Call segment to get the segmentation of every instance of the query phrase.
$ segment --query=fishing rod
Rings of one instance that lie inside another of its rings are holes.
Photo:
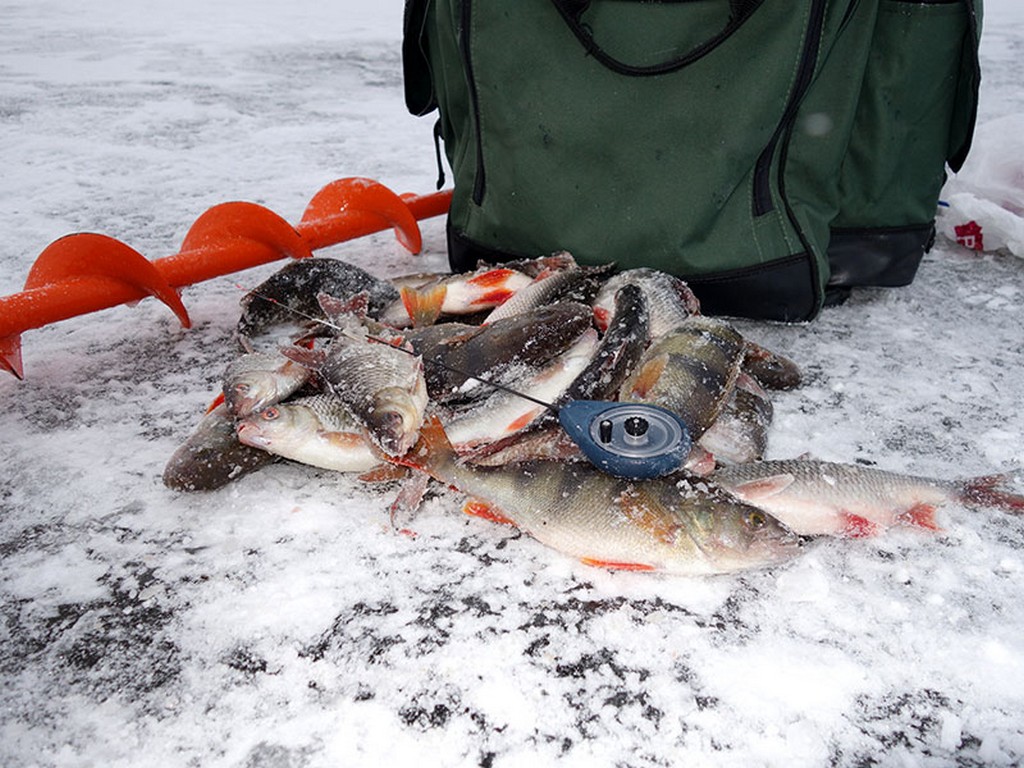
[[[361,333],[356,333],[327,319],[314,316],[254,291],[248,291],[252,295],[275,304],[301,317],[334,330],[352,340],[383,344],[430,364],[541,406],[556,415],[562,428],[593,465],[607,474],[634,479],[650,479],[679,470],[693,446],[687,425],[676,413],[655,404],[573,399],[561,405],[550,403],[477,373],[470,372],[437,359],[427,359],[405,346],[375,335],[364,327]]]

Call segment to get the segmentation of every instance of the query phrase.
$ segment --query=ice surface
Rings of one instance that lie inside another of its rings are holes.
[[[269,266],[184,290],[195,327],[185,332],[165,307],[148,300],[24,334],[25,382],[0,377],[0,766],[182,766],[495,765],[1012,765],[1024,762],[1024,520],[950,506],[939,513],[940,535],[900,529],[870,540],[819,542],[788,567],[719,578],[680,579],[586,568],[504,527],[462,516],[455,494],[438,490],[416,519],[417,539],[395,534],[388,527],[389,492],[342,475],[281,463],[208,494],[175,494],[159,480],[164,464],[201,416],[224,370],[241,292],[277,268]],[[18,291],[37,253],[58,236],[83,229],[117,236],[153,259],[174,252],[192,221],[210,205],[235,198],[260,202],[295,222],[314,191],[339,176],[373,176],[397,191],[431,192],[435,173],[430,121],[404,112],[399,49],[401,2],[88,3],[36,0],[5,3],[0,33],[1,295]],[[797,360],[808,374],[805,387],[776,396],[771,456],[813,456],[941,477],[1024,472],[1024,261],[1006,255],[976,255],[941,240],[907,289],[862,291],[808,325],[740,324],[750,337]],[[1024,7],[1016,0],[987,0],[981,122],[1023,112]],[[324,252],[386,275],[445,268],[443,221],[425,222],[426,253],[413,258],[383,233]]]

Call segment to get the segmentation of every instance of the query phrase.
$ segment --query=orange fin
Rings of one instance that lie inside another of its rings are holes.
[[[477,500],[468,500],[463,506],[463,512],[468,515],[481,518],[489,521],[501,524],[506,524],[514,527],[516,523],[495,510],[495,508],[485,502]]]
[[[389,507],[389,519],[394,530],[407,534],[415,536],[414,532],[399,523],[402,521],[411,519],[422,503],[430,482],[430,477],[423,473],[410,473],[403,482],[395,499]]]
[[[505,288],[497,288],[499,289],[490,290],[475,299],[471,302],[472,306],[488,307],[502,304],[514,295],[515,291]]]
[[[608,561],[588,557],[584,557],[579,560],[584,564],[589,566],[620,570],[644,572],[649,572],[657,570],[654,566],[648,564]]]
[[[413,468],[430,474],[445,462],[453,458],[455,452],[440,420],[434,415],[426,419],[420,430],[420,437],[416,444],[402,456],[384,456],[386,460],[399,465]]]
[[[442,283],[437,285],[419,289],[412,288],[405,286],[400,289],[401,299],[405,308],[415,327],[433,325],[441,315],[443,303],[447,294],[447,287]]]
[[[470,278],[467,283],[480,287],[496,287],[504,286],[508,279],[520,274],[514,270],[507,268],[494,268],[481,273]]]
[[[849,538],[868,538],[878,535],[884,529],[880,525],[862,516],[850,513],[842,513],[845,523],[844,527],[840,535]]]
[[[899,522],[934,531],[941,531],[942,529],[935,521],[934,517],[936,509],[934,505],[923,503],[918,503],[896,517]]]
[[[211,402],[206,409],[205,413],[209,414],[221,405],[225,403],[225,398],[222,390]]]
[[[384,463],[359,475],[358,479],[363,482],[370,483],[374,483],[389,482],[403,479],[408,473],[407,468],[399,466],[394,464]]]
[[[512,433],[520,431],[535,420],[542,409],[535,408],[517,418],[508,424],[504,430],[508,433]]]
[[[668,355],[659,355],[645,363],[633,381],[630,394],[635,397],[645,397],[650,390],[655,386],[665,369],[668,359]]]

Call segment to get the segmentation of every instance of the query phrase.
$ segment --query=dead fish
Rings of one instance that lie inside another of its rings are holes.
[[[399,292],[390,282],[375,277],[361,268],[344,261],[323,257],[294,260],[272,275],[247,294],[241,301],[243,310],[237,326],[237,334],[243,338],[251,337],[271,326],[283,323],[297,324],[309,319],[324,319],[317,298],[321,292],[344,301],[364,291],[367,295],[369,311],[374,316],[399,299]]]
[[[568,269],[544,272],[537,276],[531,283],[520,289],[510,298],[498,306],[485,318],[484,323],[488,324],[561,301],[584,301],[589,305],[606,274],[613,268],[613,264],[594,267],[572,267]]]
[[[764,511],[740,501],[706,481],[678,475],[644,481],[631,481],[602,473],[592,465],[547,461],[529,462],[506,468],[475,467],[459,461],[447,440],[439,421],[432,419],[425,423],[420,442],[397,462],[424,471],[475,500],[467,511],[514,525],[548,546],[593,566],[693,575],[728,572],[784,562],[799,551],[800,539]]]
[[[600,330],[606,327],[613,313],[616,293],[625,285],[636,285],[641,289],[650,312],[650,333],[652,338],[660,338],[670,333],[688,318],[700,314],[700,303],[684,280],[667,273],[650,268],[637,268],[620,272],[606,281],[593,301],[595,320]]]
[[[609,327],[586,365],[552,402],[554,407],[537,413],[527,426],[507,432],[486,443],[477,445],[467,452],[468,446],[456,443],[470,460],[483,464],[484,457],[494,454],[516,455],[507,451],[524,451],[523,447],[515,448],[512,444],[522,443],[524,431],[545,430],[557,424],[557,411],[568,402],[575,400],[614,400],[622,383],[640,360],[648,341],[648,316],[645,299],[637,285],[626,285],[616,295],[615,311]],[[542,438],[535,446],[536,451],[559,450],[555,445],[548,446]],[[517,315],[495,322],[496,325],[530,315]],[[529,384],[524,391],[531,392]]]
[[[483,267],[472,273],[443,274],[420,284],[408,279],[398,278],[400,286],[399,296],[386,307],[382,313],[373,316],[390,327],[401,328],[410,326],[419,327],[433,324],[443,315],[467,315],[491,309],[506,301],[518,291],[531,283],[532,278],[520,271],[504,266],[494,267]]]
[[[627,402],[643,402],[661,406],[679,415],[687,425],[692,440],[697,441],[717,418],[734,387],[743,357],[743,339],[733,327],[724,321],[704,316],[691,316],[665,336],[655,339],[645,352],[636,371],[626,379],[620,391],[620,400]]]
[[[237,437],[240,442],[281,457],[320,468],[344,472],[363,472],[377,466],[381,461],[372,449],[362,426],[345,404],[332,395],[320,394],[274,405],[244,418],[237,423]]]
[[[403,454],[415,442],[423,419],[428,398],[421,358],[408,350],[371,340],[364,330],[353,325],[335,337],[325,350],[306,350],[291,348],[281,350],[290,358],[318,372],[330,392],[350,407],[354,415],[367,430],[371,440],[385,453],[392,456]]]
[[[274,461],[275,457],[263,451],[240,443],[236,436],[234,421],[224,404],[220,404],[204,416],[193,433],[172,455],[165,468],[162,477],[164,484],[169,488],[180,491],[207,491],[219,488]]]
[[[739,464],[762,459],[767,448],[769,431],[774,409],[767,393],[751,375],[741,372],[733,390],[716,419],[700,438],[699,444],[713,455],[718,464]]]
[[[745,353],[743,363],[744,370],[752,376],[764,387],[775,390],[790,390],[799,386],[802,382],[802,373],[799,366],[795,362],[780,354],[767,349],[745,338]]]
[[[237,418],[259,411],[292,395],[311,379],[311,371],[277,352],[251,352],[241,356],[228,365],[223,377],[223,389],[224,401],[231,415]]]
[[[467,394],[466,386],[475,384],[479,379],[512,385],[514,377],[527,375],[526,371],[539,369],[567,351],[591,325],[590,307],[582,304],[564,302],[482,326],[467,326],[451,322],[406,332],[403,337],[424,360],[424,369],[430,397],[437,402],[444,402]],[[483,397],[492,391],[485,386],[472,386],[472,391]]]
[[[540,403],[550,403],[557,399],[585,368],[597,350],[599,342],[597,331],[591,328],[581,335],[567,351],[543,368],[523,377],[517,384],[516,391],[528,394],[529,398],[501,389],[446,419],[445,428],[452,443],[462,452],[468,452],[479,446],[500,440],[526,429],[539,417],[548,411],[548,407]]]
[[[951,502],[974,506],[998,508],[1019,514],[1024,513],[1024,497],[1002,489],[1005,478],[994,476],[957,480],[945,480],[905,475],[860,465],[798,459],[756,462],[717,469],[710,477],[738,497],[769,512],[801,535],[823,535],[857,537],[874,535],[892,526],[902,524],[937,530],[934,514],[938,507]]]

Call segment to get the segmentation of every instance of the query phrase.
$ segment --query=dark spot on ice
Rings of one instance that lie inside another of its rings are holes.
[[[267,672],[268,665],[267,660],[256,655],[248,649],[240,647],[231,651],[222,661],[229,667],[250,676]]]

